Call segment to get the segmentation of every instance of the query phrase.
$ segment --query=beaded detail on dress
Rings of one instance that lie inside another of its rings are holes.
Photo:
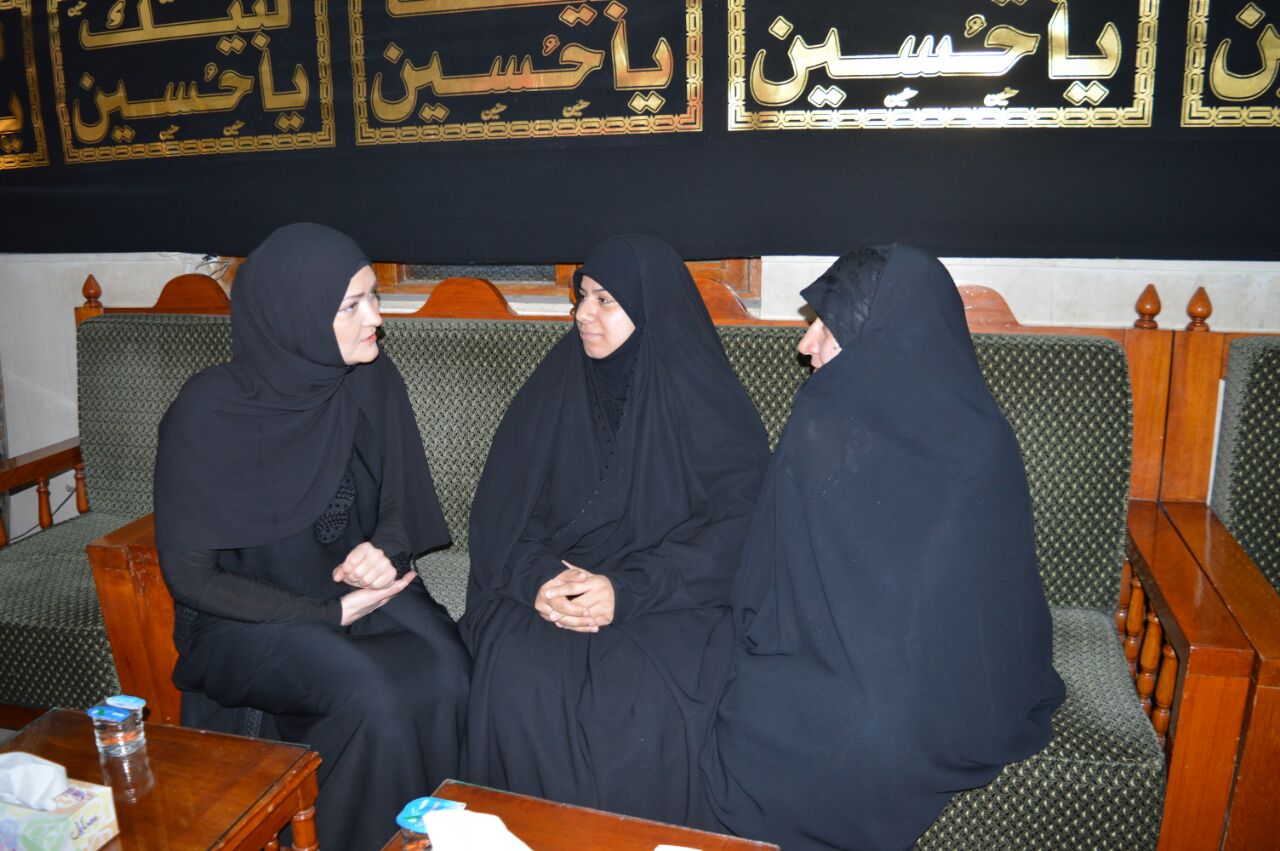
[[[323,544],[329,544],[338,540],[346,530],[350,516],[350,511],[358,494],[355,477],[349,462],[335,492],[327,507],[314,522],[313,529],[317,541]]]

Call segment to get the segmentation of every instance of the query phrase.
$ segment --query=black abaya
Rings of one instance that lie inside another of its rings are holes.
[[[162,569],[177,605],[175,685],[227,709],[248,707],[269,713],[282,738],[312,746],[322,757],[316,824],[322,847],[358,850],[379,848],[392,831],[398,807],[457,773],[470,663],[450,617],[417,581],[348,627],[341,627],[341,597],[353,589],[332,579],[332,571],[357,545],[370,540],[404,572],[409,556],[448,542],[403,382],[386,356],[352,368],[343,363],[331,323],[353,274],[368,262],[352,242],[334,231],[309,224],[277,230],[249,259],[236,283],[232,301],[233,361],[190,380],[162,422],[156,474],[157,535]],[[206,727],[230,721],[228,712],[202,715]],[[184,721],[193,718],[184,696]]]
[[[912,248],[866,249],[845,257],[804,293],[842,348],[801,387],[769,468],[732,597],[737,645],[703,764],[716,815],[735,833],[778,842],[786,849],[903,849],[922,834],[956,792],[989,783],[1004,765],[1038,753],[1051,736],[1051,716],[1065,692],[1051,665],[1051,623],[1037,568],[1030,499],[1018,444],[980,373],[956,288],[940,262]]]
[[[583,269],[617,297],[637,326],[626,372],[590,361],[575,327],[555,346],[515,398],[495,436],[471,513],[471,571],[467,611],[459,627],[475,659],[464,771],[467,779],[501,788],[649,818],[704,826],[713,824],[696,764],[731,645],[732,626],[727,617],[728,593],[767,456],[767,443],[758,415],[734,375],[688,271],[669,246],[635,236],[611,239],[594,251]],[[538,588],[565,569],[561,559],[610,578],[615,594],[615,620],[592,635],[565,630],[543,620],[533,607]],[[625,387],[625,403],[616,424],[608,409]],[[644,298],[627,297],[629,279]]]

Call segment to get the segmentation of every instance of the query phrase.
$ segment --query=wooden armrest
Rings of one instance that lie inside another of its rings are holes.
[[[100,547],[113,548],[126,548],[130,546],[154,548],[154,514],[148,514],[133,521],[95,540],[88,545],[91,548]]]
[[[1129,556],[1136,572],[1141,576],[1147,595],[1160,617],[1170,641],[1181,658],[1186,651],[1185,670],[1189,673],[1229,677],[1247,676],[1252,666],[1253,653],[1243,633],[1202,572],[1197,561],[1165,512],[1155,502],[1133,501],[1130,506],[1129,527]]]
[[[1159,848],[1218,846],[1225,825],[1254,654],[1245,637],[1167,515],[1155,502],[1131,501],[1127,549],[1133,580],[1132,598],[1128,600],[1126,654],[1137,667],[1138,690],[1159,734],[1167,723],[1168,776]]]
[[[71,469],[75,470],[76,509],[80,514],[89,510],[79,438],[76,437],[0,462],[0,494],[34,483],[37,488],[38,520],[40,528],[47,528],[53,524],[53,513],[50,500],[49,477]],[[8,544],[8,534],[0,517],[0,549]]]
[[[71,469],[82,462],[79,437],[75,437],[40,449],[0,461],[0,492],[4,492],[35,483],[58,473]]]
[[[1274,782],[1274,766],[1280,763],[1280,596],[1209,506],[1203,503],[1164,503],[1165,511],[1201,569],[1245,635],[1254,652],[1243,739],[1240,749],[1224,848],[1237,849],[1267,846],[1280,834],[1280,791]]]
[[[1280,686],[1280,596],[1209,506],[1203,503],[1163,503],[1164,509],[1185,544],[1247,638],[1256,655],[1252,673],[1259,685]]]
[[[163,723],[176,724],[180,722],[180,693],[172,683],[172,672],[177,660],[177,652],[173,644],[174,604],[162,576],[154,540],[154,515],[147,515],[93,541],[87,549],[105,625],[123,692],[147,699],[152,719]]]

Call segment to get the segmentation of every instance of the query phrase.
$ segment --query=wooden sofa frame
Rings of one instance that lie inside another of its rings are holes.
[[[1221,846],[1227,849],[1275,847],[1280,841],[1280,788],[1275,781],[1276,766],[1280,766],[1280,596],[1209,506],[1216,433],[1222,415],[1219,410],[1220,386],[1227,375],[1229,349],[1233,340],[1262,334],[1213,332],[1208,324],[1213,307],[1203,287],[1195,292],[1187,307],[1188,323],[1184,330],[1174,332],[1168,418],[1159,499],[1164,514],[1247,639],[1253,655],[1228,819]]]
[[[1161,306],[1152,286],[1137,301],[1138,318],[1132,329],[1021,326],[998,294],[984,287],[961,287],[971,331],[978,333],[1046,333],[1109,337],[1124,346],[1131,373],[1134,419],[1129,538],[1115,621],[1141,699],[1165,748],[1168,770],[1160,848],[1217,847],[1224,828],[1255,655],[1249,641],[1157,501],[1169,455],[1166,433],[1176,332],[1159,329],[1154,319]],[[88,552],[122,689],[147,699],[156,721],[178,723],[181,697],[169,678],[177,657],[172,644],[173,606],[159,569],[150,514],[90,544]],[[566,321],[567,317],[517,316],[494,285],[478,279],[453,279],[436,286],[426,304],[410,317]],[[91,276],[85,286],[86,304],[76,310],[77,323],[105,312],[228,313],[230,303],[217,283],[203,276],[189,275],[172,280],[151,308],[103,308],[100,288]],[[752,318],[732,291],[715,281],[697,282],[716,324],[798,325],[802,322],[765,322]],[[57,472],[50,453],[29,453],[4,481],[10,488]],[[63,470],[80,462],[78,445],[61,447]],[[78,508],[87,510],[87,500],[78,499]]]

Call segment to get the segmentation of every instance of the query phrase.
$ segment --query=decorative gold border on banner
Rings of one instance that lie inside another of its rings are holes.
[[[1191,0],[1189,7],[1181,127],[1280,127],[1280,107],[1233,105],[1206,106],[1203,101],[1207,60],[1208,25],[1211,0]]]
[[[79,163],[180,156],[291,150],[333,147],[335,143],[335,124],[332,99],[333,94],[327,9],[327,0],[314,0],[316,21],[318,86],[321,114],[321,130],[278,135],[262,134],[254,136],[189,139],[93,147],[76,147],[72,138],[60,41],[58,5],[72,0],[49,0],[50,42],[59,120],[65,163]]]
[[[1138,0],[1139,17],[1134,102],[1128,107],[950,107],[839,109],[795,109],[751,111],[746,108],[746,63],[745,58],[746,0],[728,0],[729,75],[728,126],[730,130],[816,130],[946,128],[1071,128],[1150,127],[1152,123],[1159,0]]]
[[[615,116],[499,121],[478,121],[414,126],[373,128],[369,125],[362,8],[362,0],[349,0],[349,17],[351,29],[351,53],[357,145],[364,145],[532,138],[610,136],[700,131],[702,127],[703,101],[702,75],[703,65],[702,0],[685,0],[686,20],[686,83],[688,106],[684,113],[634,116]]]
[[[36,71],[32,17],[32,0],[0,0],[0,10],[20,10],[22,20],[24,69],[28,86],[28,111],[36,147],[33,152],[0,155],[0,171],[49,165],[49,157]]]

